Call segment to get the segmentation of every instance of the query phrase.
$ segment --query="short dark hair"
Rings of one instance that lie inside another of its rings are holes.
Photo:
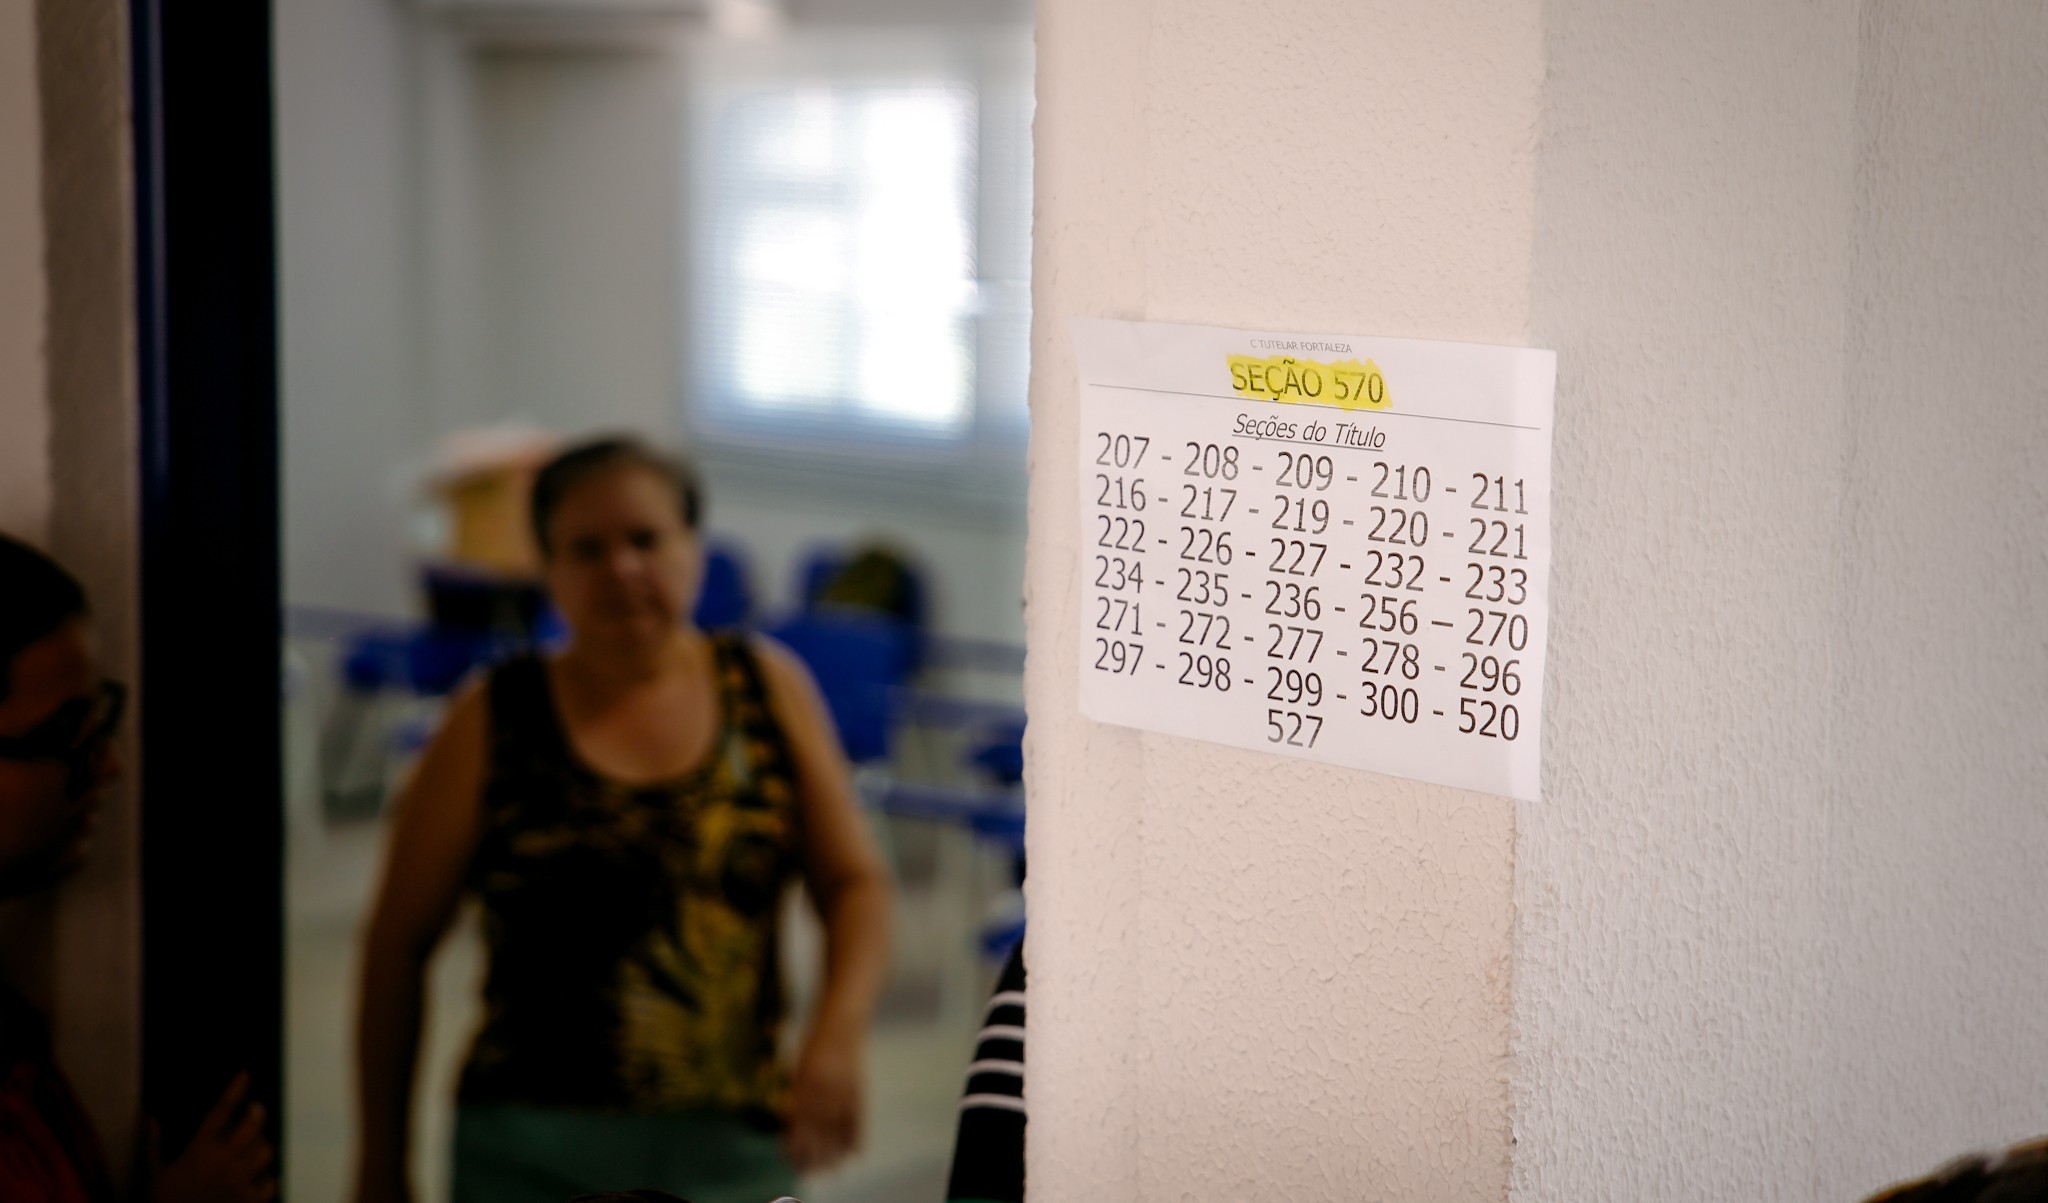
[[[549,554],[548,527],[565,496],[583,483],[622,468],[635,468],[652,472],[675,490],[684,526],[693,531],[698,528],[702,509],[702,494],[694,470],[680,457],[666,454],[631,436],[607,436],[580,443],[562,451],[541,468],[533,483],[530,513],[535,544],[544,556]]]
[[[46,554],[13,537],[0,532],[0,702],[11,692],[13,661],[25,649],[59,629],[67,621],[89,613],[85,593],[75,578]]]

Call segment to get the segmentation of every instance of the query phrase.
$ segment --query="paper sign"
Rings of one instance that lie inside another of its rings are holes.
[[[1551,434],[1556,356],[1542,350],[1345,335],[1286,334],[1080,319],[1072,325],[1081,378],[1081,711],[1091,719],[1532,800],[1538,799],[1547,614]]]

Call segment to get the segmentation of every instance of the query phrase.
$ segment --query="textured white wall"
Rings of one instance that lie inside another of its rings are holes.
[[[2048,8],[2029,0],[1941,7],[1889,2],[1870,5],[1863,25],[1848,382],[1848,466],[1834,692],[1835,731],[1827,885],[1826,1084],[1832,1107],[1821,1151],[1821,1180],[1846,1192],[1924,1170],[1962,1150],[2048,1131],[2048,811],[2048,280]]]
[[[2035,5],[1633,4],[1555,0],[1544,7],[1549,80],[1539,161],[1533,335],[1559,352],[1556,543],[1545,804],[1524,810],[1517,856],[1517,1199],[1850,1199],[1965,1150],[2039,1131],[2048,1101],[2048,1031],[2037,998],[2048,968],[2042,792],[2044,527],[2043,286],[2044,15]]]
[[[81,580],[92,601],[102,664],[115,677],[137,684],[139,660],[136,636],[138,511],[132,233],[133,227],[126,5],[119,0],[41,0],[37,7],[36,39],[41,115],[43,232],[48,304],[46,325],[50,498],[47,547]],[[135,776],[135,728],[131,723],[119,739],[132,774],[110,791],[88,865],[55,894],[48,915],[47,995],[56,1050],[121,1173],[126,1171],[139,1091],[140,874]],[[133,711],[145,717],[151,700],[145,681]]]
[[[1540,45],[1535,4],[1385,0],[1183,0],[1040,0],[1032,445],[1027,584],[1032,1127],[1026,1156],[1034,1199],[1501,1199],[1508,1178],[1508,971],[1514,810],[1506,800],[1097,725],[1076,713],[1078,613],[1077,391],[1066,319],[1086,315],[1520,343],[1526,336]]]
[[[0,175],[0,530],[36,541],[43,539],[49,510],[48,411],[45,378],[45,297],[40,184],[41,147],[35,52],[35,0],[0,0],[0,162],[9,165]]]
[[[2048,740],[2048,537],[2048,339],[2047,16],[2038,5],[1553,0],[1494,26],[1461,9],[1304,3],[1042,4],[1030,604],[1033,972],[1032,1183],[1035,1196],[1842,1200],[1975,1147],[2038,1132],[2048,1105],[2048,1021],[2035,996],[2048,975]],[[1546,800],[1514,817],[1484,800],[1095,726],[1074,715],[1074,382],[1063,322],[1076,314],[1525,341],[1560,352]],[[1513,1173],[1484,1076],[1500,1062],[1501,878],[1513,863]],[[1342,187],[1282,167],[1308,149],[1372,164]]]
[[[1821,1057],[1830,678],[1846,416],[1843,395],[1857,11],[1849,0],[1790,7],[1761,0],[1716,5],[1550,0],[1544,11],[1548,79],[1538,172],[1533,337],[1559,353],[1551,634],[1544,803],[1522,810],[1516,872],[1516,1199],[1802,1199],[1813,1189]]]

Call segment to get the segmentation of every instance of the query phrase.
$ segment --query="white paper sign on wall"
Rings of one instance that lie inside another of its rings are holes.
[[[1554,353],[1542,350],[1345,335],[1291,334],[1085,319],[1071,325],[1081,377],[1082,713],[1093,719],[1536,801],[1538,797],[1546,636]]]

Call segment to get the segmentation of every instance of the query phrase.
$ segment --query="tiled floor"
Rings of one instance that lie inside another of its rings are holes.
[[[898,960],[869,1054],[869,1129],[864,1152],[840,1171],[803,1185],[805,1203],[937,1203],[942,1197],[957,1104],[980,1007],[994,970],[972,962],[971,930],[988,866],[970,866],[966,875],[928,870],[979,855],[942,832],[896,833],[897,863],[916,869],[899,894]],[[288,879],[288,1081],[286,1155],[288,1203],[339,1203],[347,1194],[353,1133],[350,1057],[358,930],[378,868],[382,830],[376,823],[323,828],[298,809]],[[422,1057],[423,1090],[415,1121],[415,1174],[420,1203],[439,1203],[446,1198],[446,1159],[453,1080],[473,1018],[480,951],[473,924],[465,919],[444,946],[431,971],[428,1027]],[[815,953],[817,936],[804,920],[790,938],[793,958]],[[793,993],[802,998],[810,975],[792,971]]]

